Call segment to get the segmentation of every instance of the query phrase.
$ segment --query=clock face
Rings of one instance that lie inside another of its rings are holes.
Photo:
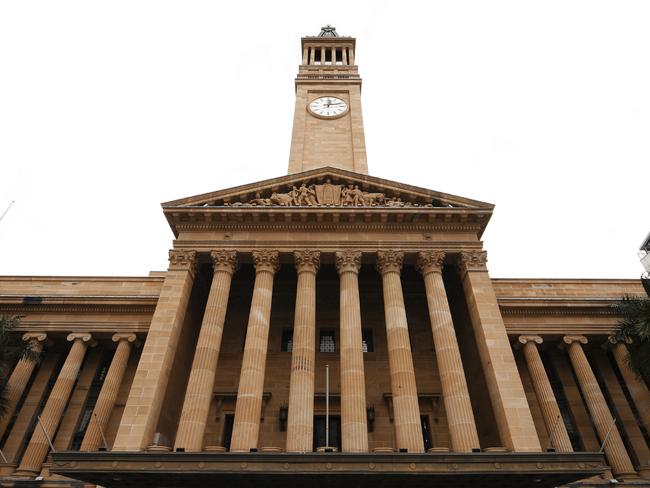
[[[331,96],[326,96],[317,98],[308,105],[308,110],[313,114],[325,118],[333,118],[344,115],[348,111],[348,107],[347,103],[339,98]]]

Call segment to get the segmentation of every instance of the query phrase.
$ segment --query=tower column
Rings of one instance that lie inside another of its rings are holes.
[[[342,450],[346,452],[368,452],[368,447],[365,379],[363,356],[358,274],[361,266],[361,251],[347,250],[336,253],[336,266],[340,279],[340,364],[341,386],[341,424]]]
[[[491,280],[486,268],[487,256],[486,251],[461,251],[458,262],[464,291],[480,359],[496,421],[499,435],[504,447],[514,452],[540,452],[541,448],[533,420],[522,383],[518,373],[513,353],[505,328]]]
[[[305,250],[294,252],[294,259],[298,275],[292,345],[292,354],[287,429],[287,437],[286,448],[287,452],[308,452],[312,450],[313,444],[314,377],[315,357],[315,319],[316,297],[316,276],[320,263],[320,255],[318,251]]]
[[[139,451],[145,449],[152,440],[165,396],[181,330],[189,301],[197,268],[196,251],[190,250],[170,250],[169,255],[169,265],[147,336],[117,434],[113,450],[118,451]]]
[[[617,341],[616,337],[610,336],[609,341],[612,345],[612,352],[617,365],[635,405],[642,422],[648,432],[650,429],[650,400],[650,392],[644,382],[639,379],[633,371],[629,368],[628,363],[629,354],[627,348],[624,343]]]
[[[279,255],[278,251],[262,250],[253,252],[253,257],[256,273],[254,288],[248,324],[238,390],[230,451],[235,452],[247,452],[252,448],[258,448],[259,431],[268,341],[274,276],[279,268]]]
[[[473,448],[479,448],[480,444],[457,340],[444,286],[442,271],[445,253],[441,251],[428,251],[418,253],[418,267],[422,274],[424,280],[437,364],[439,372],[445,409],[447,416],[453,452],[471,452]]]
[[[424,452],[424,445],[414,370],[404,301],[400,275],[404,253],[395,251],[378,251],[377,256],[377,267],[382,276],[383,298],[384,304],[390,377],[397,448],[407,448],[409,452]]]
[[[232,278],[236,267],[236,251],[224,250],[213,250],[211,254],[213,265],[213,278],[203,318],[194,356],[174,447],[185,449],[185,451],[200,451],[203,447],[203,441],[214,384],[230,290]]]
[[[582,346],[588,342],[585,336],[564,336],[563,341],[568,347],[568,352],[571,363],[577,378],[588,409],[601,442],[605,442],[604,450],[608,461],[615,475],[625,477],[636,477],[636,474],[626,450],[619,432],[614,423],[606,401],[595,377]]]
[[[6,429],[18,403],[23,394],[36,365],[34,358],[22,357],[17,363],[9,378],[5,387],[5,393],[6,409],[4,414],[0,419],[0,438],[3,435]],[[41,355],[44,343],[47,338],[46,333],[25,333],[21,339],[29,344],[27,346],[33,355]]]
[[[80,334],[74,333],[68,335],[67,339],[72,342],[72,345],[43,410],[40,415],[42,426],[36,425],[33,433],[16,474],[20,476],[34,476],[40,472],[42,464],[46,458],[50,449],[48,440],[43,432],[43,428],[53,440],[55,434],[70,396],[78,375],[89,344],[92,338],[91,334],[87,333]]]
[[[344,65],[348,65],[347,48],[345,47],[341,47],[342,55],[342,64]]]
[[[537,345],[542,344],[543,340],[540,336],[519,336],[518,342],[523,345],[523,352],[536,396],[552,446],[559,452],[573,452],[571,442],[560,412],[556,399],[539,353]]]
[[[80,451],[94,451],[98,449],[103,442],[102,432],[104,432],[109,421],[112,412],[114,408],[118,393],[123,380],[133,344],[136,340],[136,335],[132,333],[126,334],[113,334],[112,341],[118,343],[99,395],[80,448]]]

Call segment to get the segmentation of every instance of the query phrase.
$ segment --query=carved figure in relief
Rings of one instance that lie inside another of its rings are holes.
[[[259,191],[255,193],[255,197],[247,202],[224,203],[224,205],[237,206],[321,206],[326,205],[374,207],[378,206],[395,207],[408,207],[415,206],[432,207],[432,204],[416,204],[404,201],[399,197],[387,198],[384,192],[366,192],[360,189],[358,185],[334,185],[327,179],[324,184],[310,185],[303,183],[298,187],[294,186],[286,193],[273,192],[269,198],[263,198]]]

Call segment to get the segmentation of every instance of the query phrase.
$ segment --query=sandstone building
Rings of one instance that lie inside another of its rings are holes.
[[[22,359],[14,367],[8,384],[9,412],[0,422],[0,486],[70,487],[99,485],[107,487],[284,486],[496,486],[603,486],[615,478],[623,485],[650,486],[650,392],[626,367],[626,345],[608,340],[617,318],[610,305],[623,294],[642,295],[645,291],[637,280],[492,279],[481,239],[494,205],[368,175],[355,40],[326,26],[318,36],[303,38],[288,175],[165,203],[162,209],[175,235],[167,269],[142,278],[0,276],[0,313],[22,315],[23,339],[42,356],[39,365]]]

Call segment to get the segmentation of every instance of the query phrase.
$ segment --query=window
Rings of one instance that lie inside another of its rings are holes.
[[[372,329],[362,329],[362,349],[364,353],[374,352],[373,332]]]
[[[286,328],[288,329],[283,329],[282,333],[281,344],[281,352],[292,352],[293,330]]]
[[[432,443],[432,439],[430,426],[429,419],[428,415],[421,415],[421,424],[422,428],[423,440],[425,452],[429,449],[433,447]]]
[[[222,437],[222,446],[229,450],[230,448],[232,434],[234,422],[234,414],[226,414],[224,420],[223,432]]]
[[[321,329],[319,339],[319,352],[324,353],[331,353],[336,352],[336,348],[335,331],[332,329]]]

